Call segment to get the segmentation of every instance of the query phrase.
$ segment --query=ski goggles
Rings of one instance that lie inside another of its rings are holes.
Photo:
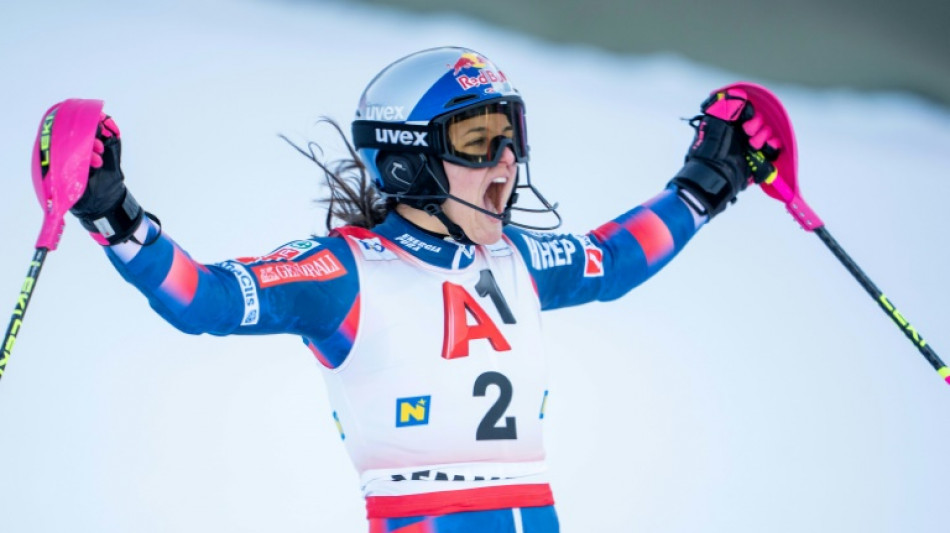
[[[425,125],[363,120],[354,120],[352,127],[355,148],[370,148],[386,151],[408,152],[428,154],[458,165],[471,168],[483,168],[497,166],[506,148],[511,148],[518,163],[528,162],[528,149],[523,104],[519,99],[504,98],[465,108],[437,117]]]

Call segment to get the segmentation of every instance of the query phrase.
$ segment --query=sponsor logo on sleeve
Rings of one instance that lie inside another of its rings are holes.
[[[585,255],[585,262],[584,277],[600,277],[604,275],[603,256],[603,250],[594,244],[588,236],[580,234],[577,238],[582,245]]]
[[[290,261],[303,254],[320,246],[319,242],[311,240],[297,240],[289,243],[281,247],[266,255],[257,257],[244,257],[235,259],[243,264],[250,264],[262,262],[285,261]]]
[[[431,401],[431,395],[417,397],[401,398],[396,399],[396,427],[402,427],[423,425],[427,425],[429,420],[429,409]]]
[[[259,281],[261,289],[287,283],[309,281],[328,281],[345,275],[347,271],[334,254],[328,250],[324,250],[314,255],[300,261],[292,262],[286,261],[252,266],[251,269]]]
[[[522,234],[530,252],[530,258],[532,267],[537,270],[545,270],[549,268],[570,265],[573,263],[573,256],[577,248],[573,240],[566,238],[550,238],[543,240],[538,240],[526,234]]]
[[[234,274],[238,281],[244,301],[244,311],[241,326],[246,326],[258,324],[260,310],[260,306],[257,288],[255,283],[251,275],[243,265],[234,261],[226,261],[218,265]]]

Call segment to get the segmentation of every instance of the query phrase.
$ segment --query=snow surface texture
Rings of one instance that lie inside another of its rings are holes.
[[[548,408],[547,445],[563,531],[683,532],[800,531],[943,532],[950,495],[945,459],[950,449],[950,390],[816,237],[801,230],[778,202],[752,189],[701,233],[666,270],[622,300],[547,314],[552,390]],[[549,198],[560,201],[568,232],[585,232],[657,193],[677,169],[692,133],[679,118],[692,116],[706,93],[739,77],[670,57],[625,58],[579,47],[553,46],[454,17],[411,16],[363,7],[204,0],[135,6],[122,2],[22,2],[6,7],[0,21],[0,70],[3,74],[0,167],[5,171],[0,226],[6,253],[0,265],[0,304],[13,306],[42,221],[29,179],[29,158],[40,115],[53,103],[69,97],[101,98],[123,130],[125,175],[135,196],[196,259],[206,262],[266,252],[283,242],[322,230],[323,212],[310,201],[322,195],[317,169],[276,137],[276,133],[322,141],[331,156],[341,151],[328,129],[313,125],[323,114],[347,123],[365,83],[390,60],[433,45],[460,44],[479,50],[503,67],[528,101],[533,178]],[[184,336],[162,321],[116,273],[75,221],[70,218],[60,248],[49,256],[0,390],[0,530],[7,532],[366,531],[357,478],[340,444],[317,365],[298,338],[224,338]],[[802,193],[836,238],[944,357],[950,361],[950,285],[946,278],[949,182],[950,113],[910,96],[814,90],[772,83],[798,128]]]

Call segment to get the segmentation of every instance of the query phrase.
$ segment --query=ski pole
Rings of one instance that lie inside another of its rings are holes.
[[[22,326],[26,311],[48,252],[57,248],[65,224],[64,217],[66,212],[80,199],[86,188],[95,137],[103,105],[101,100],[68,99],[53,106],[45,113],[41,121],[34,146],[32,161],[32,179],[36,195],[44,212],[43,224],[35,246],[35,252],[5,334],[0,355],[0,377],[3,376],[18,334]]]
[[[25,280],[23,284],[3,339],[2,355],[0,355],[0,379],[4,375],[4,371],[23,320],[35,286],[49,249],[41,247],[36,249]]]
[[[894,305],[850,257],[830,234],[823,225],[813,230],[817,235],[869,294],[904,333],[939,374],[943,378],[950,384],[950,370],[937,355],[931,347],[922,337],[919,333],[897,309]]]
[[[770,196],[784,203],[788,211],[804,230],[814,232],[901,330],[943,379],[950,385],[950,369],[895,306],[860,268],[831,235],[821,220],[800,196],[797,180],[797,147],[790,119],[779,99],[764,87],[749,83],[736,83],[718,91],[735,88],[745,91],[756,112],[761,114],[782,144],[778,159],[774,162],[777,172],[776,176],[761,184],[762,190]]]

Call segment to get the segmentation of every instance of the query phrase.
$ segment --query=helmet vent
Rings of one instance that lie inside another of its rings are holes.
[[[466,101],[478,98],[478,95],[474,94],[468,94],[459,96],[458,96],[449,100],[445,105],[446,108],[454,107],[455,106]]]

